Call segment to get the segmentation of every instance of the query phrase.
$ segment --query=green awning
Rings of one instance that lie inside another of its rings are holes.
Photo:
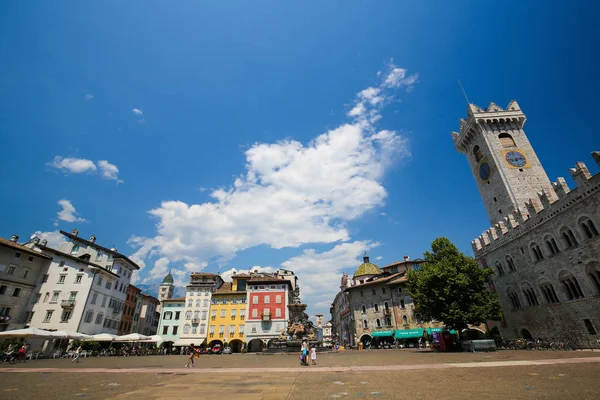
[[[376,331],[371,333],[371,336],[374,337],[384,337],[393,336],[394,334],[394,330],[387,330],[385,331]]]
[[[443,329],[438,327],[436,328],[427,328],[427,332],[429,336],[430,335],[434,332],[441,332],[442,330]],[[450,330],[449,333],[453,335],[455,335],[457,333],[456,330]]]
[[[400,330],[396,330],[394,338],[398,339],[419,338],[423,336],[424,332],[424,329],[420,328],[418,329]]]

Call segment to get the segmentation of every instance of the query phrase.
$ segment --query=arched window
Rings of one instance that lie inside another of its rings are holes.
[[[530,284],[527,283],[523,285],[523,295],[524,293],[526,299],[529,306],[534,306],[539,304],[536,293],[533,289]]]
[[[376,319],[376,324],[377,328],[381,328],[381,322],[379,318]]]
[[[534,243],[532,244],[531,244],[530,248],[532,255],[533,261],[540,261],[544,259],[543,253],[541,251],[538,245]]]
[[[570,248],[578,245],[578,244],[573,233],[571,229],[567,228],[563,228],[561,231],[561,235],[565,244],[566,244],[566,248]]]
[[[570,272],[564,271],[559,275],[559,279],[563,287],[564,292],[568,299],[569,300],[579,299],[585,297],[578,282],[576,278]]]
[[[591,281],[596,293],[600,295],[600,262],[592,262],[586,266],[586,273],[587,275]]]
[[[586,237],[589,239],[598,235],[599,233],[592,220],[586,217],[580,220],[580,225]]]
[[[374,310],[375,312],[379,312],[379,307],[377,303],[376,303],[372,306],[374,306]]]
[[[545,299],[547,303],[556,303],[560,302],[553,286],[550,282],[545,282],[541,284],[540,283],[540,288]]]
[[[363,327],[364,329],[368,329],[368,322],[365,318],[365,320],[363,320]]]
[[[76,244],[72,247],[71,253],[70,251],[71,255],[76,255],[78,253],[80,246]]]
[[[516,292],[511,288],[510,287],[507,291],[507,294],[511,302],[512,307],[515,309],[517,309],[521,308],[521,305],[520,300]]]
[[[481,160],[482,156],[480,148],[477,144],[473,149],[473,155],[475,159],[476,162],[478,162]]]
[[[516,147],[514,140],[510,134],[506,133],[500,133],[498,137],[500,141],[500,143],[504,148],[509,147]]]
[[[405,302],[402,298],[400,301],[400,306],[403,310],[404,309],[406,308],[405,303]]]
[[[403,325],[409,325],[408,317],[405,315],[402,316]]]
[[[506,261],[510,272],[514,272],[516,269],[514,262],[511,256],[509,255],[506,256]]]
[[[497,260],[495,264],[498,272],[498,275],[501,276],[505,274],[502,264],[498,261]]]
[[[184,326],[183,333],[185,334],[189,334],[191,326],[189,324],[185,324]]]
[[[389,306],[388,302],[384,302],[384,311],[387,312],[389,311]]]
[[[559,249],[554,238],[551,236],[546,236],[544,240],[549,251],[552,255],[559,253],[560,250]]]
[[[366,314],[367,310],[366,312],[366,306],[364,305],[362,305],[362,313],[365,314]]]

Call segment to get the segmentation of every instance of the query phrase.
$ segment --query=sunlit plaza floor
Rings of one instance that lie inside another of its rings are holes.
[[[52,399],[75,398],[98,399],[199,399],[217,397],[221,399],[326,399],[332,398],[435,399],[475,398],[480,399],[563,399],[574,396],[580,399],[600,399],[600,352],[504,351],[489,353],[437,353],[415,350],[374,350],[318,354],[317,366],[301,367],[297,355],[267,355],[247,354],[225,355],[203,355],[196,359],[196,368],[184,368],[186,356],[160,356],[87,358],[76,364],[67,359],[45,360],[34,360],[25,364],[0,365],[0,398],[13,399]]]

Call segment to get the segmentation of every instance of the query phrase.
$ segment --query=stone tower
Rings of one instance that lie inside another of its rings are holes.
[[[167,299],[171,299],[173,297],[174,289],[174,280],[170,272],[165,276],[162,282],[159,289],[158,298],[161,303],[157,309],[160,312],[162,308],[162,302]]]
[[[550,182],[523,129],[526,119],[517,102],[512,100],[504,110],[492,102],[485,110],[473,104],[468,104],[467,119],[460,119],[460,132],[451,132],[457,150],[466,156],[475,179],[492,225],[501,221],[506,217],[515,216],[518,209],[524,214],[528,214],[528,207],[539,208],[539,200],[538,193],[546,192],[548,196],[555,196]]]

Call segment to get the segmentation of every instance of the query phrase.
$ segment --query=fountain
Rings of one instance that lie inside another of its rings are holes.
[[[303,340],[307,340],[310,346],[317,345],[318,341],[316,337],[315,329],[307,314],[305,312],[307,305],[302,303],[300,299],[300,290],[298,286],[294,289],[294,296],[293,303],[288,305],[288,310],[289,316],[287,329],[282,330],[278,339],[272,339],[269,343],[269,350],[276,352],[299,352]]]

